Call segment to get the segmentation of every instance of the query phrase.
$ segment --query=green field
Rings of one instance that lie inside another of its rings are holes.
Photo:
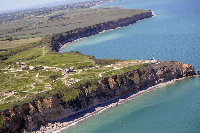
[[[74,86],[74,84],[76,88],[79,84],[87,82],[92,80],[96,81],[105,77],[121,74],[134,69],[137,69],[143,66],[142,62],[138,62],[138,60],[132,60],[126,61],[107,59],[95,59],[94,57],[77,52],[60,53],[56,52],[50,52],[47,46],[38,46],[24,51],[19,52],[13,56],[9,56],[6,60],[1,60],[0,63],[0,110],[7,108],[20,103],[30,101],[38,96],[42,96],[51,95],[67,87],[70,88]],[[65,100],[69,99],[78,95],[77,90],[70,89],[67,91],[63,91],[66,93]],[[73,72],[66,73],[62,70],[69,68],[70,67],[75,67]],[[24,65],[29,66],[29,70],[20,70],[20,65]],[[40,67],[40,66],[44,69],[35,69]],[[94,87],[90,88],[94,90]]]

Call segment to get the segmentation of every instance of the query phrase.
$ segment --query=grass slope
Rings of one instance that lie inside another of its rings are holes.
[[[8,108],[21,103],[31,101],[36,98],[55,94],[61,91],[64,95],[63,97],[65,101],[75,98],[79,94],[79,90],[74,88],[78,88],[79,84],[84,84],[88,82],[92,82],[96,83],[97,79],[101,79],[104,77],[116,75],[124,73],[130,70],[137,69],[144,66],[142,63],[137,60],[123,61],[119,60],[105,59],[96,59],[92,56],[86,55],[81,54],[83,53],[75,52],[61,53],[55,52],[51,52],[44,46],[37,46],[8,57],[6,60],[1,60],[0,63],[0,110]],[[15,63],[19,63],[27,65],[32,69],[30,70],[20,70],[19,65]],[[74,72],[64,74],[62,70],[74,66]],[[41,70],[37,70],[33,68],[39,68],[40,65],[45,69]],[[95,89],[95,87],[91,87],[91,89]]]

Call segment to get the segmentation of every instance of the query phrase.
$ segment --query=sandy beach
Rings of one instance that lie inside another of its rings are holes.
[[[167,82],[161,83],[160,83],[156,85],[140,91],[125,98],[120,98],[116,101],[118,102],[113,102],[105,106],[99,106],[95,107],[95,111],[94,111],[90,113],[85,113],[83,116],[68,122],[60,122],[50,123],[47,125],[40,128],[36,133],[48,133],[52,132],[57,133],[71,126],[73,126],[79,122],[80,122],[88,118],[104,111],[109,108],[114,107],[118,105],[122,104],[128,101],[143,95],[147,93],[170,84],[181,80],[185,78],[181,78],[179,79],[175,79]]]

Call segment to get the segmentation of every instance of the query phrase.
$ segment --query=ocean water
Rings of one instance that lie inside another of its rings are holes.
[[[196,69],[200,69],[200,0],[123,0],[116,2],[107,4],[102,6],[119,6],[127,8],[150,9],[154,11],[156,16],[155,17],[146,19],[127,27],[111,31],[101,34],[89,37],[78,42],[73,43],[61,50],[61,52],[76,51],[76,50],[88,55],[93,55],[97,58],[116,58],[125,60],[130,59],[145,59],[154,58],[158,60],[176,60],[185,63],[192,64]],[[177,83],[172,84],[149,93],[116,107],[105,111],[78,124],[63,131],[65,133],[200,133],[200,78],[196,77],[194,78],[188,78]]]
[[[71,44],[62,49],[61,52],[76,51],[76,50],[81,52],[84,54],[92,55],[98,58],[116,58],[125,60],[128,59],[145,59],[154,58],[158,60],[177,60],[185,63],[189,63],[195,66],[195,68],[200,68],[200,58],[199,54],[200,44],[200,1],[198,0],[136,0],[121,0],[123,1],[114,2],[103,6],[121,6],[124,8],[149,9],[155,12],[155,17],[146,19],[127,27],[119,29],[105,33],[93,36]]]

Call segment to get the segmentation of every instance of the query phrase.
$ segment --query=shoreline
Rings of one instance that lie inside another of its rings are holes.
[[[51,132],[58,133],[70,127],[71,126],[73,126],[82,121],[87,119],[88,118],[98,114],[110,108],[117,106],[133,99],[138,97],[155,90],[165,86],[176,82],[182,80],[186,78],[187,77],[181,77],[183,78],[175,79],[166,82],[160,83],[158,84],[147,88],[130,95],[128,95],[124,98],[117,98],[118,101],[116,102],[112,102],[109,104],[105,106],[101,107],[101,105],[93,106],[95,107],[95,111],[91,112],[92,113],[87,113],[83,116],[68,122],[60,122],[50,123],[46,126],[41,127],[40,129],[35,132],[39,133],[43,132],[47,133]],[[90,110],[90,108],[89,108],[85,110]],[[65,119],[67,119],[66,117]]]
[[[104,30],[102,31],[97,34],[96,34],[86,37],[79,38],[70,42],[64,44],[59,50],[60,53],[62,49],[68,45],[70,45],[72,43],[79,41],[83,39],[85,39],[89,37],[95,36],[96,35],[103,34],[103,33],[111,31],[122,28],[123,27],[118,27],[114,29]]]
[[[79,38],[70,42],[68,42],[62,45],[63,46],[59,48],[58,51],[59,52],[61,52],[62,49],[67,46],[71,44],[72,43],[77,42],[75,41],[79,41],[86,38],[97,35],[102,34],[106,32],[113,31],[114,30],[121,29],[121,28],[129,26],[135,24],[133,23],[131,24],[130,24],[126,26],[118,27],[113,29],[105,30],[102,31],[96,34],[86,37]],[[156,12],[152,11],[151,10],[152,14],[152,17],[156,16],[154,13]],[[142,20],[145,20],[146,18],[139,20],[134,23],[136,23]]]

